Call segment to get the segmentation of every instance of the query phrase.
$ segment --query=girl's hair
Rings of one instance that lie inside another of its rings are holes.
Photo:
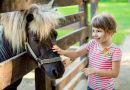
[[[94,16],[91,22],[92,27],[100,28],[104,30],[106,32],[110,31],[111,29],[115,34],[117,26],[117,25],[116,21],[113,16],[108,13],[104,12],[103,13],[98,15]]]

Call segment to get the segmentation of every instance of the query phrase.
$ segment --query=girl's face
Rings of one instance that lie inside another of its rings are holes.
[[[95,39],[97,43],[102,44],[108,43],[112,40],[110,40],[112,35],[109,33],[105,33],[105,31],[103,29],[99,28],[92,27],[92,35],[94,39]]]

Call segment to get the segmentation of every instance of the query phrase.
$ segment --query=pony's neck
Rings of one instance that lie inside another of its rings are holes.
[[[12,47],[11,46],[7,40],[5,39],[4,32],[1,31],[0,34],[0,62],[2,62],[16,55],[16,53],[13,53]]]

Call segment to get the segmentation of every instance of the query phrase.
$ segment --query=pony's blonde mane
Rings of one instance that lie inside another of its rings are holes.
[[[1,21],[4,31],[5,38],[9,41],[13,48],[13,51],[17,51],[18,54],[21,50],[25,49],[24,48],[24,44],[26,39],[26,33],[25,29],[27,21],[26,20],[26,16],[31,13],[32,15],[33,13],[34,19],[34,20],[29,23],[29,30],[31,30],[31,31],[39,36],[40,40],[45,39],[49,36],[51,29],[55,29],[55,28],[58,24],[59,23],[58,19],[59,15],[62,15],[57,11],[53,10],[49,4],[45,5],[37,4],[33,4],[29,6],[26,10],[22,11],[9,12],[9,13],[2,14],[1,19]]]

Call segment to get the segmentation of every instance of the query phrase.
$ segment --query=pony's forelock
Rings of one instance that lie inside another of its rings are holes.
[[[47,9],[47,6],[45,10],[44,6],[45,5],[37,7],[41,9],[36,9],[33,7],[35,6],[30,7],[31,9],[32,7],[36,10],[33,11],[35,12],[32,12],[32,13],[34,17],[34,19],[29,25],[30,30],[31,30],[36,34],[39,36],[40,36],[40,40],[45,39],[49,36],[51,29],[55,29],[59,22],[58,18],[60,14],[59,12],[52,9],[49,9],[49,6]]]

